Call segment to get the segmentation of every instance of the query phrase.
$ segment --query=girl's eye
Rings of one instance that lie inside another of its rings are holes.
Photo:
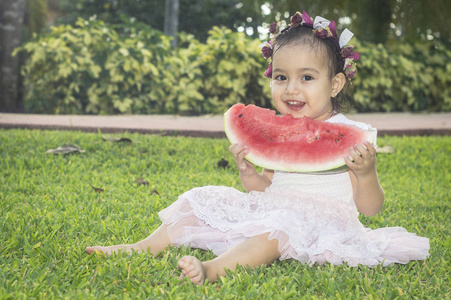
[[[280,81],[286,80],[287,78],[283,75],[278,75],[277,77],[276,75],[274,79]]]
[[[308,81],[313,80],[313,77],[309,76],[310,75],[306,75],[302,77],[302,80]]]

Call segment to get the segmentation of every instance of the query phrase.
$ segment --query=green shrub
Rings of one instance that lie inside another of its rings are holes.
[[[258,47],[261,42],[247,37],[244,33],[233,32],[228,29],[215,27],[209,31],[209,35],[205,43],[198,42],[192,35],[180,34],[180,47],[173,49],[170,45],[170,38],[142,23],[124,23],[120,25],[109,25],[99,21],[78,19],[75,27],[67,25],[52,28],[52,32],[37,37],[17,50],[26,52],[28,59],[23,69],[23,74],[29,91],[25,103],[27,112],[44,113],[81,113],[108,114],[125,113],[148,114],[156,113],[171,114],[195,114],[222,113],[233,104],[239,102],[247,104],[252,103],[265,107],[271,107],[269,80],[262,76],[268,63],[262,58]],[[353,82],[357,111],[451,111],[451,51],[426,43],[412,45],[403,43],[387,46],[368,44],[356,44],[362,56],[358,64],[359,74]]]
[[[196,43],[186,52],[190,56],[190,60],[199,60],[199,64],[202,74],[203,80],[200,90],[205,99],[203,107],[207,108],[201,113],[222,113],[229,107],[238,102],[247,104],[252,103],[266,107],[271,107],[271,103],[269,81],[263,75],[266,68],[264,60],[258,50],[261,43],[259,40],[253,40],[248,38],[242,33],[233,32],[228,29],[215,27],[209,31],[209,36],[205,44]]]
[[[361,59],[358,63],[358,75],[353,83],[356,87],[354,96],[357,110],[362,112],[375,111],[385,112],[390,111],[451,111],[451,90],[447,87],[451,86],[451,51],[443,47],[437,47],[431,43],[419,42],[415,44],[399,43],[387,46],[370,44],[358,44],[357,48],[361,54]]]
[[[270,106],[269,86],[262,76],[264,68],[258,49],[259,42],[245,37],[244,33],[234,33],[230,30],[216,27],[212,29],[206,43],[200,43],[190,35],[181,35],[181,43],[186,46],[175,49],[170,48],[169,39],[160,32],[142,24],[138,26],[112,26],[96,20],[87,21],[79,19],[75,27],[64,25],[54,28],[50,34],[41,36],[23,46],[16,51],[26,51],[29,57],[23,71],[26,82],[30,89],[26,102],[27,111],[43,113],[98,113],[103,114],[126,113],[169,113],[194,114],[221,113],[236,102],[251,103],[258,99],[257,103],[263,106]]]
[[[271,107],[269,83],[262,75],[264,71],[263,59],[258,51],[249,51],[249,49],[258,49],[259,42],[248,38],[242,33],[237,33],[225,28],[214,27],[209,32],[209,36],[206,43],[200,43],[191,35],[181,34],[180,39],[181,47],[173,51],[173,56],[167,59],[165,68],[160,69],[161,79],[158,83],[157,89],[152,90],[151,101],[160,101],[164,98],[165,109],[157,112],[164,113],[175,113],[195,115],[213,113],[221,114],[232,105],[238,102],[248,104],[253,103],[267,107]]]
[[[169,38],[154,30],[135,30],[120,36],[115,29],[99,21],[88,21],[79,19],[75,28],[69,25],[54,27],[50,33],[24,45],[20,50],[24,50],[28,53],[29,57],[23,71],[26,82],[30,87],[30,91],[26,101],[27,111],[50,113],[99,113],[103,114],[120,113],[131,113],[140,110],[148,104],[150,91],[160,78],[159,70],[164,66],[164,57],[171,56]]]

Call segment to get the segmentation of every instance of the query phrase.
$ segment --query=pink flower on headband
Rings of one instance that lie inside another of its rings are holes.
[[[269,65],[269,66],[266,71],[264,75],[266,78],[272,78],[272,61]]]
[[[357,71],[355,64],[356,63],[350,63],[346,65],[344,72],[346,76],[346,77],[350,79],[354,77]]]
[[[334,38],[335,37],[337,36],[337,26],[335,21],[333,20],[332,19],[329,25],[329,28]]]
[[[279,27],[277,23],[273,22],[270,26],[270,30],[268,31],[272,34],[274,34],[278,33]]]
[[[342,58],[346,59],[347,58],[351,58],[355,60],[359,60],[360,55],[358,51],[353,51],[354,46],[352,45],[346,45],[346,47],[345,45],[341,51],[342,57]]]
[[[260,46],[262,54],[262,56],[266,59],[270,58],[272,56],[273,52],[271,41],[267,42],[266,42],[261,45]]]
[[[302,25],[304,25],[313,26],[313,22],[309,16],[305,11],[303,11],[302,16]]]
[[[336,25],[335,21],[332,20],[328,26],[324,28],[319,28],[315,30],[316,34],[317,37],[322,38],[336,37]]]
[[[326,29],[325,29],[319,28],[321,29],[316,29],[315,32],[316,32],[316,36],[320,38],[324,38],[323,39],[328,37],[328,33]]]
[[[262,56],[266,59],[271,57],[273,53],[273,50],[270,45],[268,46],[263,46],[261,52],[262,52]]]
[[[291,18],[292,26],[296,26],[302,23],[303,19],[301,14],[300,12],[296,12]]]
[[[314,31],[315,32],[317,37],[322,38],[336,37],[337,36],[336,29],[337,27],[335,21],[330,21],[321,17],[317,16],[314,21],[313,25]]]

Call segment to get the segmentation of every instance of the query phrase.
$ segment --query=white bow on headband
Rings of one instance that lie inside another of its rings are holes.
[[[350,30],[346,29],[344,29],[340,36],[339,41],[339,45],[341,50],[345,45],[347,45],[354,35]],[[316,29],[324,29],[330,25],[330,21],[322,17],[318,16],[316,16],[313,23],[313,28]]]

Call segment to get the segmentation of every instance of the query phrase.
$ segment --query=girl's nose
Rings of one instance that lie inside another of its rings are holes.
[[[294,81],[289,81],[287,85],[285,93],[288,95],[296,95],[300,93],[298,84]]]

